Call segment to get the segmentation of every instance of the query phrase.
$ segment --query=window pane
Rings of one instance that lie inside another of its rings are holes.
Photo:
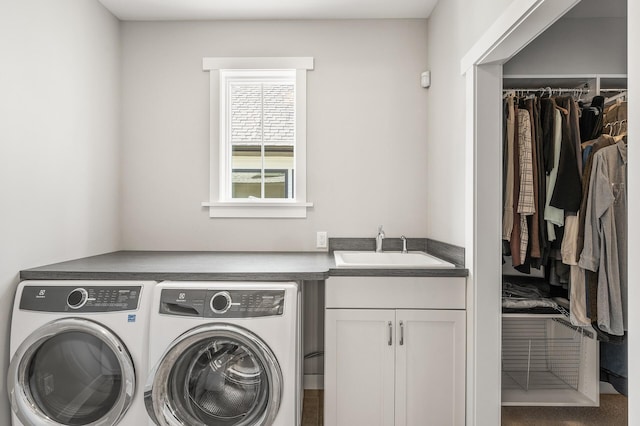
[[[230,137],[232,142],[260,142],[262,138],[262,89],[260,84],[239,84],[235,83],[230,85],[230,99],[231,133]]]
[[[264,84],[263,89],[264,138],[265,143],[272,142],[287,142],[293,144],[295,135],[294,130],[295,117],[294,113],[295,103],[295,93],[293,84]]]
[[[265,157],[264,161],[265,175],[265,198],[278,198],[282,199],[293,198],[293,184],[294,150],[292,146],[272,145],[267,145],[265,148]]]
[[[283,199],[293,198],[294,188],[293,176],[294,158],[294,150],[293,146],[269,145],[264,147],[264,176],[262,175],[263,161],[261,147],[254,145],[241,145],[232,147],[232,199],[253,197],[258,198]],[[262,186],[264,182],[264,197],[262,193]]]
[[[247,198],[252,197],[261,198],[261,185],[262,179],[261,172],[262,168],[261,147],[253,145],[254,146],[233,146],[232,151],[232,198]]]

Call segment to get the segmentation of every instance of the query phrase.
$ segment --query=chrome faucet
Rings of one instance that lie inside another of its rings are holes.
[[[402,242],[402,253],[408,253],[407,246],[407,240],[405,236],[403,234],[400,238]]]
[[[385,237],[385,233],[384,233],[382,225],[381,224],[378,228],[378,233],[376,237],[376,247],[375,251],[380,254],[383,250],[382,249],[382,244]]]

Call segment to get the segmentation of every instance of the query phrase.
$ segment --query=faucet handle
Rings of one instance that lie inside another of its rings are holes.
[[[382,252],[382,248],[383,240],[385,237],[384,231],[382,230],[382,226],[381,224],[378,228],[378,232],[375,238],[376,246],[376,250],[375,248],[376,253],[380,253]]]
[[[405,236],[403,235],[402,234],[400,238],[402,242],[402,253],[408,253],[407,246],[407,240]]]

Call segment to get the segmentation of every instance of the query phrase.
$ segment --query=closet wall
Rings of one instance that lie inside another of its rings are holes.
[[[625,1],[615,0],[603,2],[608,8],[602,12],[602,7],[593,7],[594,0],[584,0],[578,6],[549,28],[518,54],[503,66],[503,75],[560,74],[627,74],[627,29],[626,10],[615,5],[626,5]],[[609,16],[603,17],[593,16],[603,12]],[[582,8],[588,9],[581,13]]]

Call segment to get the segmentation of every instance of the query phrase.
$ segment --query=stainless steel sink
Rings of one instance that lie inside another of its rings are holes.
[[[337,268],[385,269],[414,268],[455,268],[453,264],[419,251],[405,253],[397,252],[386,252],[378,253],[371,251],[334,251],[334,257]]]

